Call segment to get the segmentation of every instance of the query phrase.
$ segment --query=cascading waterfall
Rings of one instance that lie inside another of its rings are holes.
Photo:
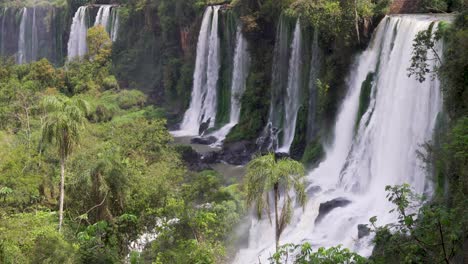
[[[299,18],[296,22],[291,44],[289,46],[289,28],[288,23],[282,15],[278,24],[273,64],[272,79],[272,90],[269,121],[257,143],[261,149],[270,151],[273,150],[288,153],[293,142],[295,133],[297,114],[300,106],[300,102],[302,55],[302,34]],[[278,135],[282,135],[281,145],[278,144]]]
[[[216,116],[217,94],[217,84],[219,76],[220,61],[219,52],[220,46],[218,32],[218,14],[220,6],[206,7],[198,39],[196,62],[193,80],[193,86],[190,106],[186,112],[181,126],[181,130],[175,134],[198,135],[200,131],[200,125],[204,123],[209,127],[214,127]]]
[[[119,17],[118,8],[112,8],[111,12],[112,20],[112,25],[110,33],[110,34],[111,39],[114,43],[117,39],[119,27]]]
[[[80,6],[74,16],[72,22],[68,44],[68,51],[67,60],[71,60],[75,58],[84,56],[87,51],[86,36],[87,38],[87,24],[86,20],[87,10],[87,6]]]
[[[272,81],[271,84],[271,99],[269,115],[269,121],[262,134],[257,141],[257,145],[263,150],[271,151],[278,149],[278,140],[277,135],[282,124],[283,119],[284,103],[283,99],[288,80],[288,63],[290,46],[289,45],[289,35],[290,31],[287,19],[283,14],[281,14],[276,31],[275,44],[273,56]]]
[[[387,16],[378,26],[369,47],[357,59],[355,65],[347,80],[349,90],[339,112],[334,130],[333,144],[326,148],[326,159],[306,177],[309,183],[307,190],[309,200],[304,211],[300,208],[296,208],[291,223],[282,234],[280,243],[302,243],[308,240],[314,248],[341,245],[366,256],[371,255],[372,245],[370,236],[358,239],[357,224],[369,224],[369,217],[376,216],[380,225],[396,221],[396,216],[388,211],[394,207],[386,200],[384,186],[408,183],[419,193],[430,191],[430,185],[426,180],[424,170],[416,152],[421,144],[431,139],[436,117],[441,109],[441,100],[438,79],[427,80],[423,84],[407,76],[406,70],[410,65],[412,42],[417,32],[428,28],[433,21],[437,21],[437,16],[421,15]],[[239,251],[234,263],[254,263],[260,260],[264,262],[274,251],[274,229],[268,220],[252,220],[248,247]],[[374,75],[368,110],[363,114],[356,131],[356,124],[361,88],[370,73]],[[317,220],[319,204],[336,199],[341,198],[351,202],[346,206],[336,208]],[[439,44],[437,50],[442,50]],[[434,64],[435,60],[428,62]]]
[[[31,10],[25,7],[22,11],[22,15],[20,25],[18,40],[17,63],[20,64],[32,62],[37,60],[38,56],[38,32],[36,20],[36,9],[35,7]]]
[[[94,26],[100,25],[104,27],[107,30],[105,31],[111,32],[109,28],[108,27],[111,10],[112,6],[110,5],[101,5],[98,10],[95,21]]]
[[[27,25],[26,24],[28,15],[28,11],[26,7],[24,7],[22,12],[22,16],[21,18],[19,35],[18,44],[17,62],[18,64],[22,64],[26,62],[26,51],[27,53],[26,46],[26,29]]]
[[[301,44],[302,40],[300,23],[298,18],[295,28],[291,47],[291,53],[289,67],[287,91],[285,103],[285,110],[283,126],[283,139],[281,147],[278,151],[288,153],[294,139],[296,124],[297,113],[300,105],[300,87],[301,65]]]
[[[218,144],[224,140],[226,136],[233,127],[239,122],[241,107],[241,98],[245,90],[246,86],[246,82],[250,60],[247,48],[247,42],[245,38],[242,33],[242,27],[238,24],[236,34],[236,46],[234,55],[231,87],[230,110],[230,116],[229,123],[224,126],[219,130],[211,134],[218,139]]]

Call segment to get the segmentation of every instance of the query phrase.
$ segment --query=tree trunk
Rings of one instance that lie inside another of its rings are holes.
[[[61,158],[60,162],[61,172],[60,170],[61,176],[60,187],[60,191],[59,210],[59,232],[61,232],[61,230],[63,222],[63,215],[64,197],[64,187],[65,163],[65,159],[63,158]]]
[[[278,210],[279,194],[279,190],[278,183],[275,183],[274,187],[274,191],[275,215],[275,237],[276,247],[276,251],[278,251],[279,245],[280,230],[279,229],[279,217]]]

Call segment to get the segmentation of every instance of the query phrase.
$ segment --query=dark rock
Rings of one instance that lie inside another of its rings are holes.
[[[210,117],[206,122],[202,122],[200,125],[199,130],[199,135],[204,135],[204,134],[209,127],[211,119]]]
[[[220,157],[220,156],[219,152],[213,151],[211,152],[210,152],[202,154],[201,160],[205,163],[210,164],[218,163],[221,162]]]
[[[358,230],[358,239],[360,239],[364,237],[369,235],[371,230],[370,229],[367,224],[360,224],[357,226]]]
[[[315,223],[317,223],[321,221],[324,217],[326,215],[331,211],[336,208],[339,207],[344,207],[351,203],[352,202],[344,198],[337,198],[332,200],[331,200],[324,203],[321,203],[319,207],[319,213],[315,221]]]
[[[281,152],[275,152],[275,159],[278,160],[288,158],[291,156],[287,153]]]
[[[245,140],[243,141],[233,142],[224,144],[223,148],[220,153],[221,157],[219,158],[229,164],[236,165],[244,165],[249,162],[252,158],[253,153],[255,153],[256,149],[256,145],[249,141]]]
[[[210,145],[216,142],[217,140],[217,138],[213,136],[210,136],[206,137],[200,137],[192,138],[191,141],[192,145],[193,144]]]
[[[193,149],[192,147],[184,145],[178,145],[180,146],[176,146],[176,150],[181,154],[181,157],[184,162],[190,171],[201,171],[212,168],[203,160],[202,161],[202,156],[194,150]]]

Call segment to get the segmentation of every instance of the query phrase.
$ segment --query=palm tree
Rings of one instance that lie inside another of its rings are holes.
[[[46,113],[46,117],[42,129],[42,142],[56,145],[60,161],[60,177],[61,175],[60,188],[59,215],[59,231],[60,233],[63,221],[64,190],[65,172],[65,164],[68,157],[72,152],[74,147],[79,141],[80,131],[85,122],[89,107],[86,101],[80,99],[74,100],[64,96],[47,96],[42,100],[42,105]]]
[[[289,158],[278,158],[273,152],[264,156],[258,157],[249,162],[247,166],[246,183],[247,202],[248,206],[254,205],[258,217],[260,220],[264,212],[267,213],[271,224],[271,211],[270,206],[272,197],[274,204],[275,226],[275,234],[276,250],[278,250],[280,235],[292,218],[293,210],[292,205],[291,190],[294,190],[297,201],[304,209],[306,203],[305,184],[304,180],[305,172],[302,164]],[[281,212],[279,212],[280,203],[282,201]],[[273,197],[270,195],[273,190]]]

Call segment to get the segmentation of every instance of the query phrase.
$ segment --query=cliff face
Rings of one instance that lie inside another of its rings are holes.
[[[15,57],[16,61],[21,54],[23,58],[23,62],[29,62],[43,58],[45,58],[57,65],[62,64],[66,50],[66,41],[68,37],[67,12],[66,8],[60,8],[49,6],[40,6],[36,7],[18,8],[10,7],[0,9],[0,39],[1,45],[0,54],[5,57]]]
[[[413,13],[417,12],[419,7],[421,3],[421,0],[394,0],[391,5],[390,8],[390,14],[402,14]]]

